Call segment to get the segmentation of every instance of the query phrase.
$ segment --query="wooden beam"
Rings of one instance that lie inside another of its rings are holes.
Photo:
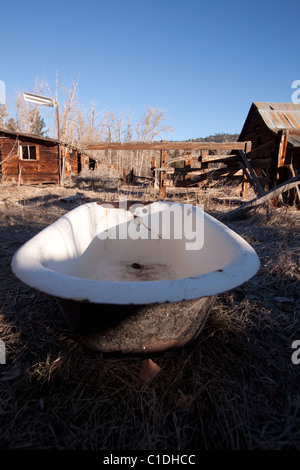
[[[278,149],[277,153],[278,163],[278,168],[283,166],[285,165],[285,161],[287,148],[289,132],[287,129],[283,129],[278,132],[278,143],[277,141]]]
[[[165,171],[161,171],[159,175],[159,184],[160,194],[160,198],[165,198],[166,196],[166,184],[165,186],[166,173]],[[160,155],[160,166],[163,170],[163,168],[167,168],[167,151],[165,150],[161,150]]]
[[[280,185],[266,192],[262,195],[247,202],[240,207],[222,216],[219,220],[232,220],[246,214],[250,210],[256,207],[277,197],[284,192],[288,191],[293,188],[298,186],[300,183],[300,175],[298,175],[293,178],[288,180]]]
[[[208,163],[209,164],[218,163],[223,163],[227,165],[228,167],[233,166],[235,166],[235,164],[240,162],[240,158],[241,157],[233,155],[229,155],[231,156],[219,158],[215,160],[214,159],[210,160],[211,159],[207,160],[206,159],[202,161],[201,168],[207,168]],[[251,160],[250,162],[253,169],[258,168],[270,168],[273,161],[273,159],[271,158],[258,158],[260,159]]]
[[[247,175],[245,171],[243,174],[243,176],[241,188],[242,197],[245,198],[249,195],[248,194],[250,184],[247,178]]]
[[[184,155],[183,157],[171,158],[168,157],[168,164],[174,163],[182,161],[185,161],[186,159],[186,158]],[[191,161],[196,162],[198,162],[198,157],[193,157],[192,156]]]
[[[240,167],[242,168],[243,172],[243,179],[246,179],[248,183],[249,184],[253,184],[251,180],[251,177],[248,170],[245,165],[241,162],[240,163]]]
[[[167,174],[174,174],[176,169],[177,168],[171,167],[165,166],[167,167],[155,168],[155,171],[160,172],[165,172]]]
[[[219,155],[211,156],[213,155],[208,155],[202,158],[202,163],[225,163],[236,162],[240,161],[240,157],[235,155]]]
[[[251,181],[258,195],[260,195],[264,193],[264,190],[252,166],[248,159],[246,154],[242,151],[239,151],[240,156],[241,155],[243,162],[243,163],[249,172],[249,173],[251,177]]]
[[[191,177],[198,177],[194,180],[196,181],[200,181],[216,177],[219,178],[222,176],[242,176],[242,170],[238,168],[233,169],[231,168],[219,168],[217,169],[211,169],[207,171],[204,171],[200,169],[193,169],[189,170],[186,174],[186,176]],[[175,169],[179,170],[179,173],[181,173],[180,169]],[[176,170],[175,175],[177,172]],[[193,171],[190,170],[195,170]]]
[[[296,177],[295,170],[294,172],[293,162],[291,162],[291,164],[289,166],[291,173],[293,177]],[[298,186],[296,186],[296,190],[299,203],[300,203],[300,190]]]
[[[273,159],[269,177],[270,177],[270,188],[276,187],[279,174],[278,173],[278,168],[284,166],[288,140],[288,130],[282,129],[284,130],[279,130],[276,138],[275,149],[275,154],[273,155]]]
[[[184,160],[184,169],[189,170],[191,169],[191,150],[186,150],[185,153],[186,160]],[[188,179],[187,175],[183,178]]]
[[[194,149],[203,150],[245,150],[249,142],[223,142],[219,143],[213,142],[181,142],[163,141],[161,142],[92,142],[80,142],[79,147],[85,150],[105,150],[109,149],[116,150],[190,150]]]
[[[246,141],[245,144],[245,150],[244,148],[245,153],[249,153],[251,151],[252,147],[252,142],[250,141]]]
[[[175,173],[185,175],[186,173],[193,174],[201,174],[214,172],[217,173],[221,173],[233,171],[239,171],[240,166],[235,166],[237,167],[231,167],[211,168],[205,168],[207,167],[201,168],[175,168]]]

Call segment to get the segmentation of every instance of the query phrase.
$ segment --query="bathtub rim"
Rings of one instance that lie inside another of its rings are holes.
[[[45,267],[37,255],[37,249],[33,257],[32,246],[49,228],[68,215],[67,213],[55,222],[43,230],[19,248],[12,258],[11,266],[14,275],[27,285],[45,293],[60,298],[102,304],[128,305],[126,304],[140,305],[153,303],[176,302],[187,300],[192,300],[208,296],[216,295],[234,288],[244,283],[254,276],[258,270],[260,265],[258,256],[254,249],[242,237],[225,225],[204,211],[204,215],[220,228],[224,229],[229,236],[234,240],[237,251],[231,262],[221,269],[200,275],[175,279],[144,281],[114,281],[96,280],[72,276],[57,272]],[[83,206],[82,205],[69,212],[73,212]],[[94,202],[83,205],[98,204]]]

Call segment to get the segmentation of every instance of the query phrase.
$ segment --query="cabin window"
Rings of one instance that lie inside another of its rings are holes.
[[[35,145],[21,145],[20,148],[21,159],[24,160],[37,160],[37,146]]]

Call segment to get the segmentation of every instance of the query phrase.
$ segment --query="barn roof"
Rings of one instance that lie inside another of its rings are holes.
[[[254,104],[265,122],[270,129],[275,130],[287,129],[294,130],[300,130],[300,104],[288,103],[261,102],[260,102],[255,102]]]
[[[255,109],[258,111],[261,117],[269,129],[275,133],[281,130],[285,129],[289,131],[288,142],[294,146],[300,146],[300,104],[275,102],[254,102],[251,107],[243,128],[241,135],[249,122],[251,114]]]

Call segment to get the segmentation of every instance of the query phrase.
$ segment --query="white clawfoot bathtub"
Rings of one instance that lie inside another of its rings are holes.
[[[92,203],[84,204],[69,212],[23,245],[15,254],[12,261],[12,270],[20,280],[32,287],[57,298],[69,324],[80,340],[90,348],[105,352],[119,351],[123,353],[158,351],[181,346],[196,338],[202,328],[217,294],[234,288],[251,278],[259,269],[259,259],[252,247],[236,233],[195,206],[157,201],[146,206],[137,203],[125,208],[116,208],[108,204]]]

